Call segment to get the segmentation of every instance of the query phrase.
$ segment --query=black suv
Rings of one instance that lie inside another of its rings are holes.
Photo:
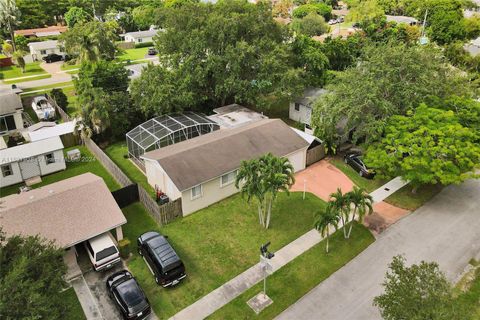
[[[47,63],[58,62],[56,61],[61,61],[65,58],[61,55],[55,54],[56,53],[51,53],[41,59],[43,60]]]
[[[355,153],[352,153],[345,155],[344,159],[345,163],[351,166],[354,170],[358,172],[360,176],[369,179],[373,179],[375,175],[375,171],[372,170],[367,167],[364,163],[362,159],[361,155]]]
[[[173,286],[177,284],[186,277],[184,264],[183,263],[165,237],[156,232],[151,231],[143,234],[137,239],[138,251],[141,256],[143,256],[150,270],[154,275],[156,283],[164,287]]]
[[[156,49],[154,47],[150,47],[148,50],[148,55],[156,55],[157,53]]]
[[[148,300],[134,277],[126,269],[113,274],[107,278],[107,282],[106,284],[109,295],[119,308],[125,320],[126,319],[145,319],[151,312],[151,308]]]

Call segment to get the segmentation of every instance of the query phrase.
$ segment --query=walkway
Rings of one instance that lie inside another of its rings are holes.
[[[82,274],[81,276],[70,282],[74,289],[80,303],[87,319],[90,320],[100,319],[104,319],[100,312],[100,311],[90,290]]]
[[[171,320],[185,320],[204,319],[256,284],[263,280],[262,264],[258,263],[239,275],[182,310],[172,317]],[[323,239],[317,230],[313,229],[277,251],[271,261],[274,272],[281,268],[291,261],[317,244]],[[376,192],[390,184],[389,183],[373,192]],[[328,168],[328,165],[323,164],[323,167]],[[343,225],[340,223],[339,228]]]
[[[450,281],[457,279],[472,257],[480,257],[480,196],[480,180],[470,180],[460,185],[454,185],[447,187],[426,204],[388,229],[369,247],[346,265],[320,284],[278,316],[279,320],[290,319],[303,320],[318,319],[320,314],[322,319],[337,320],[349,319],[362,320],[381,320],[378,310],[372,305],[373,298],[382,293],[382,285],[388,265],[396,254],[404,254],[409,264],[418,263],[422,260],[437,262]]]

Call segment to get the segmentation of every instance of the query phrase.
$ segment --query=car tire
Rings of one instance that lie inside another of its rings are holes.
[[[160,282],[157,276],[155,276],[155,281],[159,286],[160,284]]]

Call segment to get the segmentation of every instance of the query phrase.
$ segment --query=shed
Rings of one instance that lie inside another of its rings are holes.
[[[309,88],[304,91],[302,96],[296,98],[290,102],[289,111],[289,118],[295,121],[311,126],[311,118],[313,106],[314,102],[321,96],[327,93],[327,90],[320,88]]]

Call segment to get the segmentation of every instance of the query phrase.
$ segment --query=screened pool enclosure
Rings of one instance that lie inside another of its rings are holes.
[[[181,114],[166,115],[157,117],[149,120],[129,131],[126,135],[127,144],[129,156],[134,158],[140,160],[140,156],[147,152],[193,138],[200,135],[212,132],[219,129],[219,125],[202,114],[190,112],[186,112]]]

